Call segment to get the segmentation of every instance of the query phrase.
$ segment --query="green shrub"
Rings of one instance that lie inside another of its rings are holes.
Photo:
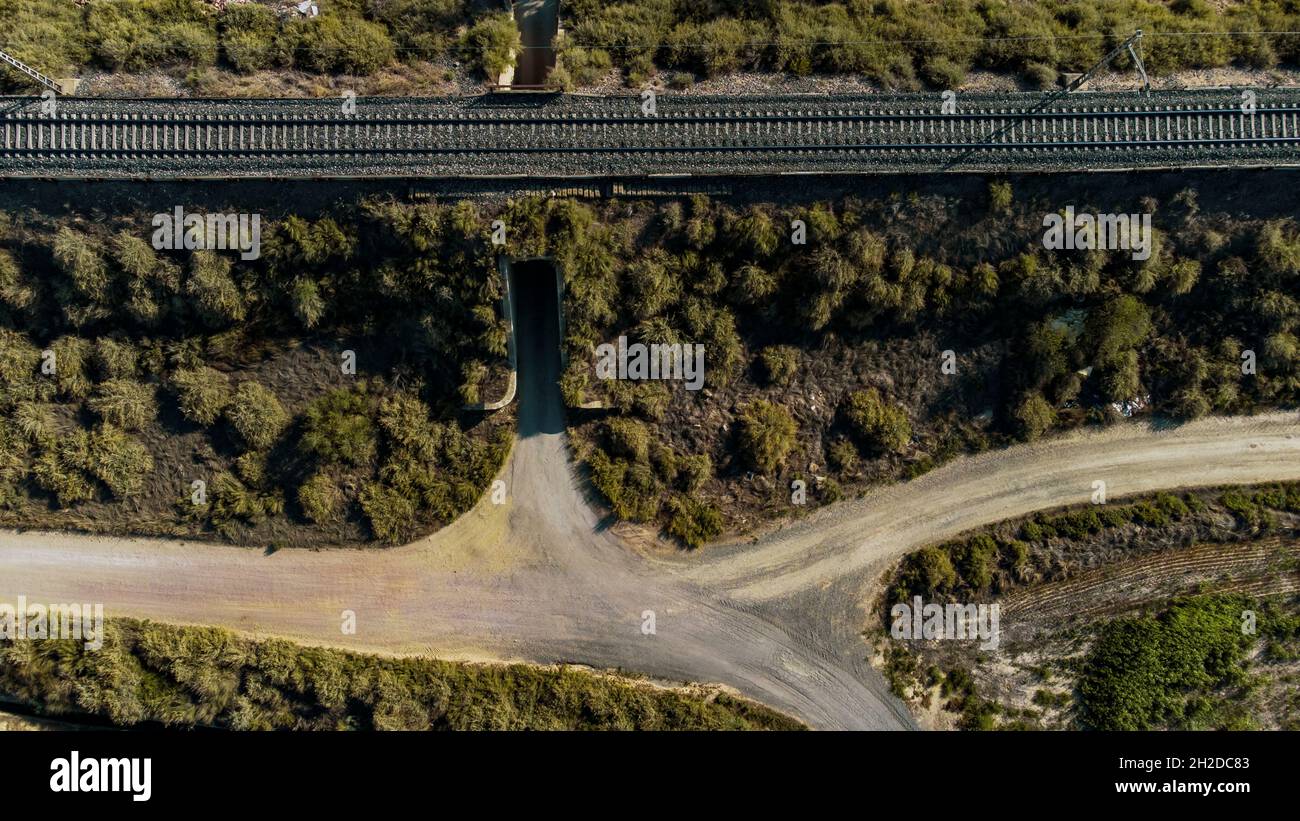
[[[93,388],[87,372],[87,365],[91,350],[88,341],[79,337],[65,336],[55,340],[50,349],[54,355],[54,378],[59,393],[62,397],[73,400],[85,399]]]
[[[610,420],[607,425],[607,438],[609,445],[609,451],[612,455],[629,459],[634,462],[647,462],[650,436],[647,426],[638,420],[624,417],[619,417]]]
[[[232,399],[225,409],[225,415],[247,447],[257,450],[264,450],[270,447],[281,434],[289,422],[289,417],[274,392],[256,382],[246,381],[239,385]]]
[[[217,57],[217,42],[214,19],[201,4],[187,0],[100,0],[89,6],[86,18],[87,38],[99,60],[110,69],[136,71],[171,62],[187,62],[196,66],[211,65]]]
[[[1056,423],[1056,411],[1040,392],[1035,391],[1028,394],[1017,407],[1015,413],[1015,420],[1018,426],[1020,437],[1025,441],[1033,441],[1052,428]]]
[[[699,500],[691,496],[674,496],[669,503],[670,521],[667,532],[678,538],[690,548],[695,549],[718,537],[722,531],[722,517],[717,508],[711,504]]]
[[[864,391],[853,392],[849,397],[845,415],[854,432],[868,447],[887,453],[900,453],[905,450],[911,438],[911,425],[906,411],[899,406],[885,403],[877,389],[870,388]]]
[[[990,588],[996,570],[999,553],[997,544],[988,534],[979,534],[966,540],[962,547],[958,564],[962,578],[969,587],[977,591],[985,591]]]
[[[0,386],[8,390],[30,382],[36,377],[41,361],[41,351],[34,345],[30,343],[24,334],[4,328],[0,328]]]
[[[363,19],[356,15],[345,13],[324,13],[315,18],[290,21],[286,34],[298,47],[298,64],[317,72],[369,75],[392,63],[396,53],[394,44],[383,26]]]
[[[157,419],[158,409],[154,385],[127,379],[112,379],[99,385],[87,405],[106,422],[128,431],[137,431]]]
[[[483,382],[488,376],[489,370],[486,364],[476,359],[464,363],[461,370],[462,377],[459,392],[461,400],[465,405],[475,405],[482,402],[481,387]]]
[[[364,388],[335,390],[312,402],[306,410],[302,445],[305,452],[326,464],[342,463],[357,466],[368,464],[376,457],[377,437],[371,405]]]
[[[1001,214],[1009,212],[1013,203],[1013,192],[1010,183],[1006,181],[991,181],[988,186],[989,208],[992,213]]]
[[[178,395],[178,404],[183,415],[189,420],[206,427],[214,424],[221,415],[231,400],[229,380],[225,374],[208,367],[188,368],[177,369],[172,375],[171,382]]]
[[[192,300],[200,318],[211,327],[219,327],[242,321],[245,315],[244,297],[231,275],[231,260],[210,251],[201,250],[194,253],[191,259],[190,277],[186,285],[186,293]]]
[[[109,618],[103,647],[91,650],[81,642],[42,640],[0,645],[0,689],[21,693],[34,710],[75,720],[93,714],[122,727],[154,722],[176,728],[211,727],[238,730],[418,729],[423,730],[570,730],[618,729],[675,730],[800,729],[800,724],[757,704],[724,693],[665,688],[611,675],[594,675],[562,665],[552,667],[462,664],[415,657],[397,658],[298,645],[282,640],[251,640],[220,629],[178,626]]]
[[[268,68],[277,60],[277,40],[280,30],[279,21],[273,9],[259,4],[249,3],[228,6],[219,19],[221,47],[227,61],[239,71],[246,73]]]
[[[1138,349],[1149,336],[1153,328],[1149,311],[1145,305],[1134,296],[1128,294],[1114,298],[1090,313],[1086,323],[1088,337],[1096,341],[1096,357],[1099,362],[1107,362],[1120,355]]]
[[[758,399],[746,407],[740,416],[739,444],[742,454],[753,467],[764,473],[772,473],[782,464],[794,445],[797,428],[794,420],[784,406]]]
[[[393,544],[398,544],[408,540],[414,536],[418,509],[416,501],[379,482],[368,482],[363,485],[359,500],[373,533],[377,539]]]
[[[20,402],[13,411],[13,423],[15,428],[27,442],[47,450],[53,447],[53,441],[56,431],[56,427],[48,406],[34,402]]]
[[[294,315],[308,329],[315,328],[325,314],[326,304],[320,293],[320,288],[314,280],[300,276],[294,283],[291,296]]]
[[[1022,76],[1025,82],[1031,89],[1042,90],[1047,90],[1057,86],[1059,76],[1057,70],[1051,66],[1043,63],[1035,62],[1026,65],[1022,72]]]
[[[509,13],[502,12],[486,15],[479,19],[464,35],[461,46],[465,58],[472,66],[494,82],[504,72],[515,64],[515,60],[522,47],[521,36],[514,19]]]
[[[224,532],[236,520],[254,522],[271,515],[276,515],[283,512],[283,499],[279,492],[263,493],[248,488],[234,476],[228,473],[222,473],[217,475],[212,485],[212,489],[209,513],[212,521],[219,531]]]
[[[840,437],[834,440],[830,445],[828,449],[829,464],[838,471],[845,474],[851,473],[858,467],[859,455],[857,449],[847,438]]]
[[[944,56],[935,56],[923,60],[921,65],[920,74],[921,78],[929,87],[948,90],[955,89],[965,81],[967,68]]]
[[[567,91],[572,91],[580,87],[594,84],[605,78],[614,64],[608,51],[598,48],[584,48],[572,45],[566,38],[558,41],[556,66],[547,79]]]
[[[959,578],[949,553],[946,549],[935,546],[929,546],[911,555],[905,562],[903,578],[907,592],[929,598],[938,593],[950,590],[957,586]]]
[[[307,479],[299,489],[297,498],[305,516],[311,521],[318,524],[329,524],[340,520],[344,501],[344,497],[335,481],[323,473],[316,473]]]
[[[760,356],[766,378],[770,385],[788,385],[798,369],[799,356],[798,349],[788,346],[768,346],[761,351]]]
[[[128,341],[122,341],[109,337],[100,337],[95,342],[93,359],[98,378],[106,380],[131,379],[137,375],[139,357],[135,347]]]
[[[91,433],[89,442],[90,456],[88,468],[93,475],[105,484],[114,497],[119,500],[137,496],[143,491],[145,479],[154,471],[154,461],[147,448],[113,425],[106,423]]]
[[[1241,611],[1253,604],[1242,596],[1226,595],[1176,601],[1160,615],[1117,619],[1104,625],[1085,659],[1078,686],[1081,723],[1087,728],[1104,730],[1192,729],[1215,726],[1213,716],[1197,715],[1195,705],[1217,688],[1242,684],[1245,678],[1244,657],[1254,638],[1241,632]]]
[[[18,311],[23,311],[33,306],[36,300],[36,292],[27,279],[17,262],[9,251],[0,247],[0,301]]]
[[[32,475],[39,487],[53,494],[60,507],[67,508],[94,497],[95,489],[88,471],[92,457],[90,434],[81,428],[60,436],[38,456],[32,467]]]
[[[77,291],[81,296],[96,302],[101,302],[106,299],[109,278],[107,266],[88,238],[70,228],[64,227],[59,230],[54,239],[53,254],[56,262],[64,273],[68,275]]]
[[[1271,516],[1267,511],[1262,509],[1250,495],[1237,490],[1232,490],[1224,493],[1220,498],[1220,503],[1232,513],[1241,522],[1253,530],[1262,528],[1271,523]]]
[[[694,454],[681,458],[678,462],[678,479],[683,489],[688,493],[693,493],[701,489],[713,476],[713,468],[712,461],[707,454]]]
[[[653,520],[659,513],[661,486],[651,465],[642,463],[631,463],[623,459],[613,459],[603,451],[596,447],[587,460],[591,470],[592,484],[608,499],[615,516],[623,520],[646,522]]]
[[[0,510],[14,505],[18,499],[17,484],[26,477],[28,472],[27,464],[30,448],[22,432],[8,420],[0,416]]]
[[[1259,261],[1267,272],[1290,277],[1300,274],[1300,234],[1293,223],[1275,220],[1267,223],[1261,228],[1256,240],[1256,253]]]

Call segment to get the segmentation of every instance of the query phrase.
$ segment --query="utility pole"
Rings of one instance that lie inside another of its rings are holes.
[[[1127,51],[1139,73],[1142,83],[1142,89],[1144,93],[1150,93],[1150,84],[1142,61],[1134,47],[1140,43],[1143,34],[1142,30],[1138,29],[1128,38],[1112,50],[1100,60],[1058,93],[1057,97],[1070,93],[1080,87],[1098,71],[1109,64],[1112,60],[1122,52]]]
[[[1134,47],[1142,38],[1142,30],[1138,29],[1129,37],[1113,49],[1085,72],[1064,88],[1047,96],[999,129],[993,132],[980,141],[980,144],[992,143],[1000,136],[1014,128],[1019,121],[1036,112],[1067,96],[1081,86],[1100,69],[1107,65],[1121,52],[1127,51],[1138,69],[1142,82],[1142,93],[1150,95],[1150,83],[1141,59]],[[942,170],[951,169],[969,156],[975,149],[971,148],[943,165]]]

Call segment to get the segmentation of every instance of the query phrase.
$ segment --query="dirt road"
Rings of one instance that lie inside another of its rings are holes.
[[[1094,480],[1105,480],[1111,497],[1159,488],[1300,478],[1300,421],[1294,413],[1202,422],[1163,431],[1136,424],[962,460],[915,481],[835,506],[757,542],[703,551],[701,556],[637,554],[626,547],[595,514],[569,461],[558,392],[558,344],[520,348],[520,436],[504,474],[510,499],[499,507],[486,498],[469,514],[428,539],[396,549],[265,552],[205,543],[0,532],[0,601],[102,602],[108,614],[204,624],[340,647],[451,658],[578,662],[672,679],[720,682],[822,728],[910,728],[916,725],[865,662],[860,597],[874,572],[902,553],[966,529],[1037,509],[1088,500]],[[516,283],[521,339],[557,338],[553,283],[535,277]],[[357,614],[355,636],[340,630],[344,610]]]

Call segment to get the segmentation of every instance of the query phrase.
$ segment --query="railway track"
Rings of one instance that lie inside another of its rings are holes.
[[[1038,95],[965,98],[956,113],[944,113],[936,95],[725,98],[662,96],[651,115],[636,97],[499,96],[421,100],[357,100],[355,113],[344,114],[342,101],[63,100],[54,116],[43,115],[37,98],[10,98],[0,105],[0,176],[132,177],[430,175],[454,177],[642,175],[960,170],[1044,170],[1201,165],[1296,165],[1300,157],[1300,89],[1260,91],[1253,111],[1244,111],[1239,91],[1164,92],[1148,98],[1130,94],[1077,94],[1038,108]]]

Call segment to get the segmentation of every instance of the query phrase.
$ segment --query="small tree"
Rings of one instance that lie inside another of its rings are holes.
[[[1020,429],[1020,435],[1026,441],[1031,441],[1036,439],[1053,426],[1056,422],[1056,412],[1040,392],[1035,391],[1028,394],[1015,411],[1015,417]]]

